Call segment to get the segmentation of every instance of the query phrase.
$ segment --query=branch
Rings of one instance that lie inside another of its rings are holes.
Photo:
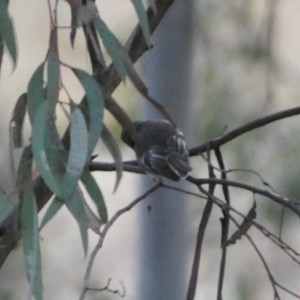
[[[118,289],[114,289],[114,290],[110,288],[109,287],[111,280],[112,279],[108,279],[107,285],[105,287],[101,288],[88,288],[89,291],[106,291],[113,294],[117,294],[122,298],[124,298],[126,295],[126,289],[123,283],[124,282],[120,282],[121,288],[122,289],[121,291]]]
[[[89,170],[92,171],[114,171],[116,170],[116,166],[115,163],[110,163],[102,162],[92,161],[89,166]],[[140,174],[146,174],[144,170],[137,164],[137,161],[133,161],[129,162],[123,162],[123,171]]]
[[[189,154],[191,156],[195,156],[206,151],[207,147],[210,149],[214,149],[221,146],[242,135],[252,130],[259,128],[276,121],[293,116],[300,114],[300,106],[294,108],[282,111],[257,119],[235,129],[226,134],[219,137],[213,140],[207,142],[197,147],[190,149]]]
[[[243,189],[248,190],[254,193],[259,194],[273,200],[273,201],[286,207],[290,209],[300,217],[300,211],[293,202],[286,198],[272,192],[252,186],[251,185],[239,182],[228,180],[209,178],[200,178],[202,179],[193,178],[192,176],[188,176],[186,181],[188,181],[197,185],[197,186],[205,184],[211,184],[211,183],[223,185],[231,186]]]
[[[83,300],[87,291],[88,291],[88,284],[90,279],[91,273],[95,258],[99,251],[102,247],[104,240],[108,231],[117,219],[124,213],[130,210],[137,204],[148,196],[155,191],[161,186],[160,182],[155,185],[155,186],[151,188],[146,192],[142,195],[130,203],[130,204],[123,208],[117,211],[111,218],[105,226],[101,232],[99,240],[91,254],[89,259],[88,264],[84,278],[84,283],[81,294],[79,300]]]
[[[208,196],[208,200],[205,206],[200,222],[197,235],[196,242],[194,257],[192,267],[189,283],[186,300],[193,300],[195,297],[198,277],[200,265],[201,252],[203,243],[204,235],[212,210],[213,204],[211,197],[212,196]],[[215,175],[211,166],[211,164],[208,165],[209,175],[211,179],[215,178]],[[213,195],[215,187],[214,182],[209,185],[209,195]],[[210,153],[207,149],[208,157],[208,161],[210,161]]]
[[[225,273],[226,258],[227,252],[227,247],[223,247],[222,250],[222,255],[221,259],[219,276],[218,289],[217,299],[222,300],[222,292]],[[220,218],[222,228],[221,239],[221,245],[222,245],[226,242],[228,238],[229,226],[229,212],[227,209],[223,208],[222,210],[223,214],[223,218]],[[221,177],[223,180],[227,180],[224,161],[223,160],[222,154],[219,147],[218,146],[215,150],[216,157],[220,168],[221,170]],[[228,186],[224,185],[222,185],[223,194],[226,202],[227,206],[230,206],[230,198]]]
[[[252,121],[231,131],[228,133],[213,140],[211,140],[199,146],[190,149],[189,154],[190,157],[198,155],[206,151],[206,149],[215,149],[248,132],[255,129],[259,128],[276,121],[293,116],[300,115],[300,107],[296,107],[294,108],[278,112]],[[103,163],[99,162],[92,162],[90,166],[91,170],[96,171],[115,171],[116,169],[114,164]],[[130,166],[126,166],[124,161],[124,170],[129,172],[140,173],[144,172],[139,168],[131,168]],[[131,164],[137,165],[137,162],[132,161]]]
[[[277,246],[281,248],[286,254],[299,264],[300,262],[294,257],[287,251],[291,251],[295,256],[300,256],[296,251],[277,237],[276,236],[254,220],[243,214],[237,210],[211,194],[200,186],[199,187],[200,191],[207,197],[202,196],[202,195],[179,188],[163,185],[163,187],[181,192],[188,195],[194,196],[198,198],[203,198],[210,197],[211,201],[221,209],[228,211],[232,211],[243,218],[248,221],[264,234],[268,238]],[[272,286],[274,291],[275,299],[281,299],[278,297],[278,292],[276,286],[287,292],[295,297],[300,299],[300,296],[278,283],[272,275],[263,257],[254,243],[247,233],[245,235],[253,246],[261,259],[271,281]],[[228,214],[228,217],[235,223],[238,228],[240,228],[240,226],[232,216],[232,215]]]

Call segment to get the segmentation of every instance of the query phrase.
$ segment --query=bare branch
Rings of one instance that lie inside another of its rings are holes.
[[[102,247],[104,240],[108,231],[117,219],[124,213],[130,210],[137,204],[155,191],[161,186],[161,183],[159,182],[142,195],[130,203],[130,204],[119,210],[112,216],[108,222],[104,227],[100,234],[100,238],[99,238],[98,242],[92,252],[89,259],[86,271],[84,278],[84,282],[81,294],[79,300],[83,300],[87,291],[88,291],[88,284],[90,279],[91,273],[95,258],[99,251]]]
[[[213,203],[210,196],[208,196],[208,200],[205,206],[200,222],[197,235],[196,242],[194,257],[192,267],[189,283],[186,300],[193,300],[195,297],[197,284],[198,274],[199,273],[201,253],[205,231],[212,211]],[[210,179],[214,179],[215,177],[213,169],[209,163],[208,167]],[[212,182],[209,186],[209,194],[212,196],[216,185]],[[210,152],[211,151],[207,150],[208,161],[210,161]]]
[[[89,291],[105,291],[109,292],[113,294],[117,294],[122,298],[124,298],[126,295],[126,289],[123,282],[122,281],[120,282],[121,290],[121,291],[118,289],[114,289],[114,290],[110,288],[109,287],[111,280],[112,279],[108,279],[108,281],[105,287],[101,288],[88,288]]]
[[[219,276],[218,287],[217,300],[222,300],[222,292],[225,273],[226,258],[227,252],[227,247],[223,247],[222,250],[222,255],[221,259]],[[229,212],[228,210],[223,208],[222,210],[223,214],[223,218],[220,219],[222,227],[221,240],[221,245],[226,242],[228,238],[229,226]],[[225,180],[227,179],[225,169],[225,165],[223,159],[222,154],[219,147],[218,146],[215,150],[216,157],[220,168],[222,170],[221,173],[221,177],[224,181]],[[227,205],[230,206],[230,196],[228,186],[224,185],[222,185],[223,194]]]
[[[266,125],[279,120],[300,114],[300,106],[294,108],[278,112],[252,121],[231,131],[226,134],[219,137],[213,140],[209,141],[202,145],[197,147],[192,148],[189,152],[190,156],[195,156],[206,151],[207,147],[214,149],[221,146],[242,135],[248,132]]]
[[[288,208],[298,215],[300,218],[300,211],[298,207],[294,204],[294,202],[286,198],[272,192],[252,186],[248,184],[243,183],[230,180],[217,179],[211,178],[204,178],[198,179],[191,176],[189,176],[186,180],[197,185],[198,186],[200,185],[213,183],[218,184],[231,186],[251,191],[251,192],[262,195],[268,198],[273,200],[275,202],[284,206]]]

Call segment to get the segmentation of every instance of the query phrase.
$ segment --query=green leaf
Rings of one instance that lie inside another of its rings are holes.
[[[83,246],[85,255],[87,254],[88,244],[88,231],[87,233],[88,228],[88,224],[87,219],[81,197],[80,193],[76,190],[72,197],[72,198],[66,200],[66,204],[68,209],[73,216],[76,220],[78,224],[80,231]]]
[[[114,189],[114,193],[116,191],[121,179],[122,175],[123,166],[121,153],[117,143],[112,135],[106,126],[103,123],[102,134],[101,132],[101,137],[107,148],[111,154],[115,162],[116,168],[116,180]]]
[[[148,20],[147,16],[142,0],[131,0],[132,3],[135,9],[141,26],[145,40],[148,46],[149,48],[150,46],[150,32]]]
[[[113,61],[116,68],[122,80],[124,81],[126,77],[126,68],[123,61],[122,54],[122,47],[121,45],[115,36],[109,29],[103,20],[101,19],[99,15],[98,15],[93,18],[93,19],[96,29],[102,40],[105,48],[106,48]]]
[[[88,137],[86,125],[83,114],[80,109],[76,105],[71,103],[70,130],[70,151],[65,174],[63,180],[63,185],[64,189],[63,198],[67,198],[71,196],[74,192],[77,186],[78,180],[80,179],[81,175],[86,163],[87,153],[87,145]]]
[[[87,159],[89,159],[99,139],[101,133],[102,127],[104,108],[104,98],[99,85],[93,77],[86,72],[82,70],[78,69],[73,69],[73,71],[77,77],[83,87],[86,94],[85,100],[81,106],[81,109],[85,117],[86,121],[88,125],[88,144]]]
[[[106,206],[105,203],[104,198],[99,187],[97,183],[92,175],[89,170],[85,169],[82,174],[81,180],[85,187],[88,193],[96,205],[100,218],[103,223],[106,223],[108,219]]]
[[[48,208],[47,211],[44,216],[41,222],[41,224],[39,230],[41,230],[56,214],[62,207],[64,204],[64,203],[60,198],[56,197],[55,197]]]
[[[23,93],[18,99],[13,112],[12,120],[13,124],[12,131],[12,136],[14,149],[21,147],[22,147],[23,143],[22,140],[22,132],[23,124],[25,116],[27,104],[27,97],[26,93]]]
[[[8,3],[5,1],[1,0],[0,3],[0,34],[2,37],[11,57],[13,61],[15,67],[17,59],[17,48],[13,24],[8,12]]]
[[[59,91],[60,77],[59,59],[57,49],[56,30],[52,30],[50,36],[50,42],[48,55],[47,76],[47,82],[46,97],[52,104],[53,113],[55,111],[55,107],[58,100]]]
[[[54,193],[59,197],[63,196],[61,185],[61,180],[60,173],[56,170],[53,171],[49,163],[48,155],[53,149],[46,147],[45,139],[48,137],[49,139],[49,132],[47,132],[49,125],[49,120],[52,117],[50,107],[51,106],[50,101],[44,101],[38,110],[34,118],[33,126],[32,131],[32,149],[35,161],[38,169],[45,182],[50,189]],[[50,157],[51,157],[59,163],[58,157],[50,153]]]
[[[23,241],[23,248],[25,259],[28,278],[32,294],[34,295],[36,300],[42,300],[43,296],[42,274],[41,271],[41,259],[39,242],[38,223],[38,214],[36,205],[36,201],[34,193],[30,186],[27,186],[21,194],[21,230]]]
[[[88,227],[92,230],[97,234],[100,235],[100,228],[103,223],[99,218],[92,210],[84,198],[83,194],[79,189],[79,193],[81,197],[84,209],[88,224]]]
[[[20,161],[17,173],[17,187],[20,192],[23,188],[31,182],[32,176],[32,172],[31,170],[33,158],[31,146],[28,146],[24,148]]]
[[[29,82],[27,91],[28,107],[28,111],[31,124],[33,124],[33,121],[36,113],[40,107],[40,106],[44,101],[44,96],[45,98],[44,92],[43,81],[44,67],[44,63],[43,63],[39,65],[39,66],[35,71],[31,78]]]
[[[107,49],[112,58],[116,68],[122,80],[124,80],[126,75],[127,74],[133,84],[139,92],[151,102],[153,101],[148,94],[148,89],[137,72],[136,71],[130,58],[124,49],[119,42],[106,26],[104,22],[98,16],[93,18],[94,23],[100,36],[103,41],[104,45]],[[107,41],[105,44],[104,40],[104,36]],[[113,50],[113,53],[109,52]]]

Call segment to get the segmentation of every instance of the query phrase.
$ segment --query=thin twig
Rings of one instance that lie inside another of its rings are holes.
[[[227,251],[227,247],[222,247],[222,253],[220,267],[219,275],[218,286],[217,300],[222,300],[222,293],[225,273],[226,259]],[[222,229],[221,240],[221,245],[222,245],[226,242],[228,238],[229,228],[229,212],[228,210],[223,208],[222,210],[223,214],[223,218],[219,219],[221,220]],[[220,148],[219,147],[215,149],[215,152],[216,156],[220,169],[222,170],[221,173],[221,177],[224,181],[225,180],[227,179],[226,175],[225,166]],[[222,185],[223,194],[226,202],[227,206],[230,206],[230,199],[229,190],[227,185]]]
[[[274,192],[275,193],[277,193],[275,189],[264,179],[262,175],[259,174],[259,172],[249,169],[241,168],[235,168],[224,170],[218,167],[213,164],[211,164],[214,169],[220,172],[223,172],[227,174],[229,173],[238,172],[244,172],[251,173],[255,175],[261,180],[262,184],[270,188],[270,190]],[[208,163],[209,163],[205,157],[202,153],[198,154]]]
[[[200,221],[197,236],[194,257],[192,267],[189,283],[187,294],[186,296],[186,300],[193,300],[195,297],[200,264],[201,253],[203,242],[205,231],[212,211],[213,203],[209,196],[207,201]],[[208,165],[210,179],[215,177],[212,166]],[[212,196],[215,188],[215,184],[209,184],[209,191]],[[207,153],[209,162],[210,160],[210,152],[208,148]]]
[[[286,292],[292,295],[298,299],[300,299],[300,296],[297,294],[291,291],[280,284],[276,281],[275,280],[275,284],[280,288]]]
[[[255,220],[251,219],[231,206],[229,206],[224,202],[218,198],[214,197],[213,202],[214,200],[214,204],[223,209],[226,209],[227,211],[231,211],[248,221],[262,233],[265,237],[270,239],[274,244],[280,248],[295,262],[300,265],[300,260],[299,260],[294,256],[296,256],[300,257],[300,253],[299,253],[294,249],[278,237],[272,233],[267,229],[257,222]],[[163,187],[169,189],[175,190],[179,192],[199,198],[203,199],[207,199],[208,192],[202,188],[201,187],[201,192],[206,196],[186,190],[172,186],[170,186],[163,184]]]
[[[198,186],[200,185],[213,183],[215,184],[226,185],[235,187],[250,191],[254,193],[262,195],[268,198],[273,200],[275,202],[284,206],[288,208],[298,215],[299,217],[300,215],[300,210],[296,207],[294,203],[288,199],[272,192],[252,186],[251,185],[235,181],[211,178],[202,178],[198,179],[191,177],[193,176],[188,176],[187,179],[188,181],[197,185]]]
[[[84,282],[81,294],[79,300],[83,300],[87,291],[88,291],[88,286],[94,261],[99,251],[102,247],[105,237],[108,231],[117,219],[124,213],[130,210],[137,204],[148,196],[155,191],[161,186],[161,183],[159,182],[142,195],[130,203],[130,204],[119,210],[115,213],[104,227],[101,233],[98,241],[90,256],[84,278]]]
[[[121,291],[118,289],[114,289],[114,290],[110,288],[109,287],[111,281],[110,277],[105,287],[101,288],[88,288],[89,291],[101,291],[99,292],[105,291],[109,292],[113,294],[117,294],[122,298],[124,298],[126,295],[126,289],[123,282],[121,281],[120,280]]]

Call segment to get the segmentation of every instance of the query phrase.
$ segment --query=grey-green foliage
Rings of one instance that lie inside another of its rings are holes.
[[[67,138],[62,138],[59,134],[56,125],[56,110],[60,104],[59,97],[61,88],[63,84],[61,76],[61,63],[58,48],[57,28],[51,28],[50,33],[48,50],[45,58],[36,69],[29,80],[28,88],[19,98],[16,103],[12,118],[13,124],[12,136],[14,148],[24,148],[18,168],[16,188],[19,196],[21,211],[21,230],[26,267],[30,289],[36,300],[41,300],[43,296],[42,269],[39,240],[39,232],[60,210],[65,205],[78,223],[85,255],[88,250],[88,228],[93,229],[96,233],[100,233],[100,225],[107,222],[108,218],[105,200],[98,184],[87,167],[100,135],[112,155],[117,167],[115,190],[121,180],[122,172],[122,158],[118,146],[108,128],[103,127],[104,105],[105,99],[100,86],[88,72],[80,69],[69,67],[85,91],[85,97],[79,106],[71,98],[67,115],[69,123]],[[128,55],[120,43],[100,17],[95,11],[89,21],[93,23],[122,80],[128,76],[142,94],[147,94],[145,86],[132,64]],[[17,67],[17,45],[14,31],[13,20],[8,13],[8,2],[0,0],[0,70],[4,45],[12,58],[14,66]],[[38,219],[38,201],[35,197],[33,176],[32,171],[34,165],[48,187],[55,196],[47,210],[39,228]],[[131,0],[138,15],[146,42],[150,47],[150,32],[145,9],[141,0]],[[22,135],[27,112],[32,129],[29,143],[24,147]],[[1,220],[6,216],[5,212],[12,206],[10,196],[1,196]],[[91,210],[82,191],[82,185],[97,208],[97,215]],[[74,44],[75,35],[73,31],[70,43]],[[78,10],[71,9],[74,26],[74,15]],[[156,6],[151,2],[152,8]]]

